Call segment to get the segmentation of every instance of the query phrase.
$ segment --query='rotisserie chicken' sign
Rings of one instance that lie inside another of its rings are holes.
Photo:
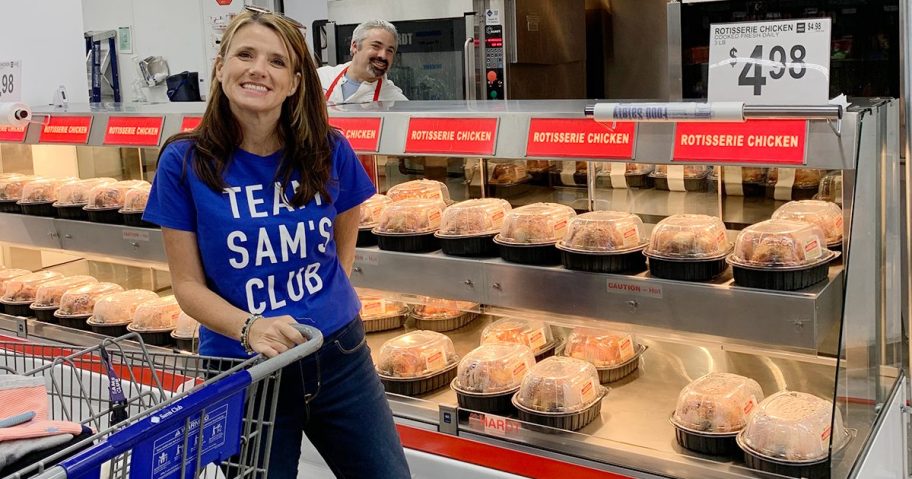
[[[104,145],[150,146],[156,146],[159,142],[164,117],[158,116],[141,117],[137,116],[113,116],[109,119],[105,132]]]
[[[0,142],[22,142],[25,140],[27,129],[27,125],[24,126],[0,125]]]
[[[526,149],[526,157],[557,157],[619,159],[632,159],[634,155],[636,124],[631,122],[602,123],[589,119],[533,118],[530,123]]]
[[[39,140],[40,143],[63,143],[86,144],[88,141],[92,120],[92,116],[49,116],[46,120],[42,127]]]
[[[676,125],[673,161],[684,161],[728,163],[766,163],[790,165],[801,165],[805,164],[807,132],[807,120],[754,120],[740,123],[680,123]]]
[[[379,146],[382,118],[362,118],[330,117],[329,120],[330,125],[339,129],[349,142],[353,150],[357,152],[365,152],[374,153],[379,150]]]
[[[493,155],[495,150],[498,122],[497,118],[410,118],[405,145],[405,153],[441,154],[446,155]]]

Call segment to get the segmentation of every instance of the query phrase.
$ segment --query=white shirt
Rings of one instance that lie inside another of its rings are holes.
[[[377,88],[377,82],[361,82],[359,89],[347,99],[343,99],[341,84],[350,81],[345,75],[341,75],[343,71],[350,66],[351,62],[334,66],[324,66],[317,70],[322,84],[324,95],[336,79],[341,76],[332,91],[327,101],[331,104],[354,103],[365,103],[372,102]],[[379,101],[408,101],[399,88],[384,75],[380,88]]]

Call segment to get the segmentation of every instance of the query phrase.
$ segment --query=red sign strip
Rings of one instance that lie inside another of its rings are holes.
[[[27,133],[27,125],[25,126],[17,127],[9,125],[0,125],[0,142],[15,142],[20,143],[24,141]]]
[[[39,143],[64,143],[87,144],[90,132],[92,120],[92,116],[50,116],[42,126],[42,128],[39,139]]]
[[[633,479],[628,476],[621,475],[531,454],[491,445],[459,437],[397,424],[397,428],[404,447],[449,458],[460,461],[535,479],[562,477],[578,479]]]
[[[590,119],[533,118],[530,123],[526,149],[526,157],[569,157],[578,158],[633,159],[635,142],[636,123],[630,122],[600,123]]]
[[[181,132],[187,132],[192,130],[196,128],[200,124],[202,120],[202,116],[183,116],[182,123],[180,129]]]
[[[758,163],[767,163],[789,165],[802,165],[806,163],[806,148],[808,124],[807,120],[753,120],[740,123],[676,123],[673,154],[672,161],[686,161],[745,164]]]
[[[340,130],[349,142],[355,152],[368,152],[373,153],[379,151],[379,145],[381,130],[382,118],[370,118],[330,117],[329,120],[330,125]]]
[[[405,145],[405,153],[453,155],[493,155],[495,150],[497,135],[498,122],[496,118],[410,118]]]
[[[159,143],[163,121],[163,117],[159,116],[152,117],[130,116],[110,116],[105,132],[104,145],[150,146],[157,146]]]

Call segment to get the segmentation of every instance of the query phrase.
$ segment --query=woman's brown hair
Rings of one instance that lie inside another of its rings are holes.
[[[294,206],[303,206],[319,193],[324,200],[331,201],[326,187],[330,179],[332,150],[331,137],[339,134],[329,125],[326,104],[318,74],[302,33],[294,24],[276,14],[254,12],[247,10],[234,17],[223,35],[219,55],[226,59],[234,35],[244,26],[255,23],[271,29],[281,38],[289,53],[292,73],[300,73],[301,77],[296,92],[283,102],[277,132],[284,147],[282,158],[275,179],[282,184],[284,192],[292,180],[297,180],[300,186],[288,203]],[[182,140],[192,140],[194,145],[187,153],[196,155],[192,165],[198,178],[215,191],[221,191],[227,186],[223,176],[234,151],[242,142],[242,130],[230,109],[229,100],[223,91],[213,66],[209,99],[202,121],[196,129],[174,135],[165,142],[162,150],[171,143]]]

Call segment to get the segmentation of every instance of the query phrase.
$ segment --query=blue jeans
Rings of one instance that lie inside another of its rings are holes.
[[[300,454],[302,434],[306,435],[338,478],[370,478],[409,479],[410,475],[404,453],[383,388],[376,373],[360,318],[356,317],[352,322],[324,340],[324,344],[318,352],[286,367],[282,372],[268,474],[269,479],[296,479]]]

